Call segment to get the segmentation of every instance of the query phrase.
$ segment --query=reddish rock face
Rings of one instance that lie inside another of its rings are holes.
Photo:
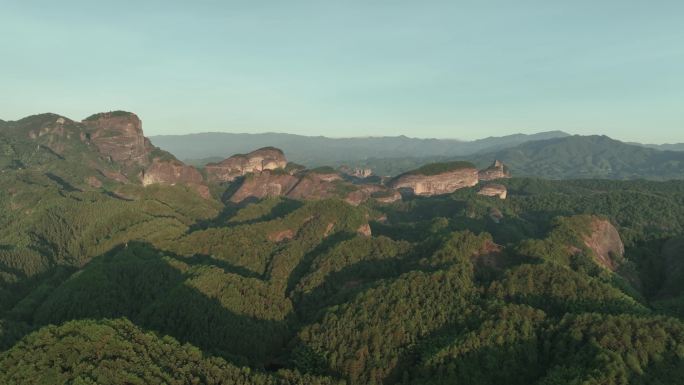
[[[141,121],[135,114],[122,112],[110,112],[93,115],[82,122],[88,129],[88,133],[90,140],[97,148],[100,153],[111,158],[114,161],[129,166],[137,165],[140,166],[145,166],[150,163],[149,154],[153,147],[149,141],[143,134]]]
[[[484,181],[493,180],[497,179],[510,178],[511,174],[505,165],[500,160],[496,160],[491,166],[486,169],[479,171],[479,180]]]
[[[266,171],[247,175],[235,193],[229,199],[234,202],[240,202],[250,198],[262,198],[272,196],[285,196],[295,199],[312,200],[339,197],[353,205],[357,205],[367,200],[373,191],[385,188],[378,185],[367,185],[357,186],[342,180],[338,174],[325,174],[313,173],[293,175],[282,172]],[[345,192],[347,188],[353,191]]]
[[[372,198],[381,203],[392,203],[401,200],[402,198],[401,194],[396,190],[393,190],[389,189],[385,192],[382,192],[382,194],[376,194],[372,195]]]
[[[240,202],[248,198],[262,198],[272,196],[283,196],[288,194],[292,188],[296,185],[299,180],[297,177],[289,174],[275,174],[269,171],[265,171],[247,176],[238,189],[229,199],[233,202]]]
[[[268,235],[268,239],[271,241],[276,242],[283,242],[281,241],[292,239],[295,235],[293,230],[289,229],[286,229],[288,230],[285,230],[274,232]]]
[[[337,196],[338,186],[332,182],[341,181],[340,175],[333,174],[307,173],[308,174],[301,176],[299,181],[286,196],[297,199],[323,199]]]
[[[340,172],[341,172],[347,175],[362,179],[365,178],[369,177],[373,175],[372,169],[368,168],[359,168],[361,167],[351,168],[346,166],[342,166],[339,168]]]
[[[507,189],[505,186],[498,184],[489,184],[482,187],[478,192],[479,195],[482,195],[494,197],[498,197],[501,199],[506,199],[507,195]]]
[[[270,147],[259,149],[245,155],[235,155],[228,158],[221,162],[206,164],[205,169],[209,180],[221,182],[226,182],[231,181],[240,176],[250,173],[259,172],[267,170],[284,169],[287,165],[287,161],[282,151],[276,148]]]
[[[458,189],[475,186],[478,182],[478,170],[473,168],[465,168],[434,175],[408,174],[400,176],[389,183],[391,188],[398,189],[405,189],[410,191],[416,195],[429,196],[450,193]]]
[[[155,158],[152,163],[142,174],[142,184],[145,186],[152,184],[160,184],[173,185],[180,184],[187,185],[196,190],[199,194],[205,198],[209,198],[210,196],[208,187],[203,184],[203,178],[199,171],[193,167],[186,165],[179,161],[175,160],[162,160]]]
[[[617,270],[618,264],[618,260],[622,259],[625,250],[619,234],[615,227],[607,220],[598,219],[594,219],[591,225],[592,227],[590,235],[584,238],[585,245],[594,252],[596,258],[598,263],[613,271]]]
[[[89,176],[86,181],[89,186],[95,188],[100,188],[102,187],[102,183],[98,178],[94,176]]]
[[[358,234],[365,237],[370,237],[372,234],[371,228],[369,224],[364,224],[357,229],[357,234]]]
[[[350,204],[356,206],[372,198],[373,199],[379,202],[388,203],[401,199],[401,194],[395,190],[389,189],[384,186],[376,184],[362,184],[353,186],[358,189],[351,192],[345,197],[345,201]]]

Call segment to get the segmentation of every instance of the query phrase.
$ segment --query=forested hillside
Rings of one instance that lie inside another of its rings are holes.
[[[578,382],[607,384],[678,383],[684,374],[684,322],[683,252],[680,237],[684,231],[684,183],[508,179],[509,200],[478,196],[472,188],[437,197],[409,199],[389,205],[369,202],[356,208],[339,200],[303,201],[275,198],[239,205],[204,199],[189,189],[167,186],[127,187],[125,198],[102,191],[71,190],[48,176],[28,170],[6,170],[2,176],[1,288],[0,379],[6,384],[55,383],[115,383],[414,384],[460,383],[477,384],[561,384]],[[625,246],[625,255],[613,255],[610,269],[585,242],[594,230],[592,223],[605,220],[615,225]],[[370,222],[372,236],[360,230]]]
[[[430,196],[401,194],[382,184],[340,176],[333,168],[248,171],[231,180],[163,179],[145,183],[145,176],[166,154],[147,145],[133,114],[118,112],[94,115],[126,124],[98,142],[87,136],[93,127],[45,114],[20,123],[2,123],[3,152],[0,156],[0,383],[5,384],[482,384],[680,384],[684,374],[684,181],[549,180],[530,178],[508,178],[506,165],[495,184],[506,196],[483,196],[477,169],[465,162],[433,164],[406,175],[420,179],[468,168],[475,182]],[[284,197],[271,177],[292,177],[314,192],[296,199]],[[230,198],[246,180],[266,193],[235,202]],[[361,188],[384,193],[354,200],[343,198]],[[171,176],[188,168],[171,158]],[[327,185],[345,193],[322,195]],[[125,163],[139,154],[140,163]],[[103,183],[88,183],[93,174]],[[319,174],[316,184],[305,176]]]

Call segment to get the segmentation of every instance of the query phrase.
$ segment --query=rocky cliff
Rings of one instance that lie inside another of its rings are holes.
[[[461,188],[475,186],[478,182],[478,170],[471,164],[467,162],[449,162],[445,163],[436,163],[424,166],[416,170],[400,175],[389,182],[389,187],[399,190],[403,190],[416,195],[429,196],[450,193]]]
[[[286,196],[299,181],[299,177],[291,175],[288,173],[267,170],[262,172],[257,172],[246,176],[240,183],[240,185],[234,194],[229,198],[233,202],[241,202],[250,198],[257,199],[276,196]]]
[[[154,148],[150,142],[144,135],[142,129],[142,123],[138,116],[132,113],[121,111],[93,114],[82,122],[86,128],[86,139],[90,140],[97,148],[100,153],[115,162],[128,166],[136,165],[145,167],[151,164],[150,153]]]
[[[205,168],[209,181],[224,182],[232,181],[239,177],[251,173],[259,172],[267,170],[284,169],[287,165],[287,161],[282,151],[273,147],[265,147],[246,154],[242,154],[234,155],[220,162],[207,164]]]
[[[489,196],[494,197],[498,197],[501,199],[506,199],[507,195],[507,190],[506,186],[498,184],[487,184],[481,188],[478,192],[479,195]]]
[[[372,184],[356,185],[346,181],[338,174],[325,168],[317,170],[308,170],[291,174],[282,170],[268,170],[248,174],[243,178],[234,182],[239,184],[230,199],[234,203],[242,202],[249,199],[258,199],[271,196],[285,196],[293,199],[312,200],[332,198],[340,198],[353,205],[357,205],[370,199],[373,193],[387,190],[385,186]]]
[[[203,177],[198,170],[179,161],[174,159],[168,160],[163,160],[155,158],[150,166],[142,172],[142,184],[145,186],[152,184],[160,184],[173,185],[182,184],[192,188],[205,198],[210,198],[209,188],[204,183]]]
[[[144,135],[141,120],[133,113],[121,111],[115,111],[95,114],[79,122],[54,114],[43,114],[31,116],[18,121],[5,123],[6,129],[0,134],[0,144],[7,143],[12,151],[7,160],[17,168],[30,168],[48,173],[77,189],[98,188],[113,189],[119,184],[138,183],[146,185],[155,183],[172,185],[179,184],[186,184],[196,190],[204,197],[209,197],[209,191],[199,171],[182,163],[170,154],[153,146]]]
[[[497,179],[510,178],[511,176],[510,172],[505,164],[499,160],[495,160],[495,162],[489,167],[483,170],[479,171],[478,178],[482,181],[486,181],[493,180]]]
[[[583,239],[584,243],[589,249],[593,251],[597,263],[613,271],[617,269],[623,258],[625,249],[617,230],[608,220],[596,218],[593,218],[591,222],[591,231]]]

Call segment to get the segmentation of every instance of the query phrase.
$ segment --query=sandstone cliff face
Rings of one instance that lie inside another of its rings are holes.
[[[210,197],[208,187],[204,185],[202,176],[197,169],[193,167],[176,160],[162,160],[155,158],[150,166],[143,171],[141,178],[143,186],[154,184],[176,185],[179,184],[186,185],[196,190],[202,196],[206,198]]]
[[[383,203],[392,203],[401,200],[402,197],[398,190],[388,189],[387,190],[379,191],[372,194],[371,197],[378,202]]]
[[[113,161],[128,166],[138,165],[139,166],[146,166],[150,164],[149,154],[153,147],[149,141],[143,134],[142,127],[142,123],[138,116],[132,113],[122,112],[108,112],[93,115],[82,122],[87,128],[86,134],[88,139],[95,145],[100,153],[108,157]]]
[[[503,162],[497,160],[489,167],[480,171],[478,176],[479,180],[484,181],[494,180],[497,179],[510,178],[511,176],[510,172]]]
[[[209,181],[226,182],[232,181],[238,177],[243,176],[249,173],[259,172],[267,170],[284,169],[287,165],[287,161],[282,151],[276,148],[270,147],[259,149],[245,155],[234,155],[218,163],[211,163],[206,165],[205,168]]]
[[[462,188],[475,186],[478,182],[478,170],[474,168],[463,168],[433,175],[409,174],[401,175],[390,182],[389,187],[400,190],[407,190],[416,195],[427,196],[451,193],[456,190]]]
[[[588,248],[593,251],[597,260],[596,262],[609,269],[614,272],[618,267],[619,261],[623,258],[625,249],[618,232],[614,226],[607,220],[595,218],[592,222],[590,235],[584,237],[583,241]]]
[[[369,177],[373,175],[372,169],[368,168],[363,168],[359,167],[351,168],[347,166],[341,166],[339,169],[342,173],[353,177],[362,179],[365,178]]]
[[[338,174],[332,173],[305,172],[293,175],[279,170],[271,171],[266,171],[249,174],[241,181],[239,186],[229,200],[238,203],[250,199],[257,199],[275,196],[285,196],[292,199],[313,200],[323,199],[336,197],[345,200],[348,204],[357,205],[366,201],[374,191],[386,189],[379,185],[357,185],[344,181]]]
[[[338,184],[334,183],[343,179],[336,173],[327,173],[309,172],[301,175],[299,181],[287,195],[289,197],[297,199],[322,199],[336,196],[338,191]]]
[[[506,199],[507,195],[507,187],[499,184],[489,184],[482,187],[478,192],[479,195],[489,196],[493,197],[497,197],[501,199]]]
[[[261,198],[277,196],[286,196],[298,182],[299,178],[290,174],[280,173],[275,173],[268,171],[259,172],[249,175],[243,180],[240,186],[230,199],[233,202],[241,202],[249,198]]]

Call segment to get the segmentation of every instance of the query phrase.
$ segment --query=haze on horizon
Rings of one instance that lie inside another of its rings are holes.
[[[0,63],[0,119],[11,120],[42,112],[54,112],[79,120],[95,112],[122,109],[135,112],[143,119],[146,135],[216,131],[231,132],[282,132],[333,137],[398,136],[471,139],[520,133],[560,130],[575,134],[604,134],[621,140],[649,143],[684,142],[684,22],[684,3],[679,1],[611,0],[595,2],[502,1],[336,1],[243,2],[229,1],[123,1],[105,4],[91,1],[32,1],[0,0],[0,45],[2,56]]]

